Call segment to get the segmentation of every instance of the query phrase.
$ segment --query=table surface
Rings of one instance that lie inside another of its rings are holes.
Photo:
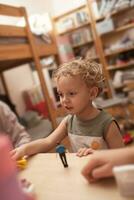
[[[119,191],[113,178],[100,181],[96,183],[89,184],[83,177],[81,174],[81,170],[89,158],[85,157],[79,158],[74,154],[68,153],[67,158],[69,166],[68,168],[64,168],[58,155],[54,153],[47,153],[43,154],[39,154],[34,156],[28,160],[28,165],[26,169],[19,173],[20,178],[25,178],[34,184],[36,196],[37,196],[37,200],[124,200],[128,198],[121,197]]]

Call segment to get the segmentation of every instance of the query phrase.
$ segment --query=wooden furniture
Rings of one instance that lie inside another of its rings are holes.
[[[25,21],[25,25],[26,26],[22,27],[7,25],[0,25],[0,72],[2,72],[5,70],[10,69],[19,65],[29,62],[33,60],[39,77],[42,90],[48,108],[50,120],[52,121],[52,125],[55,129],[57,125],[55,111],[53,107],[43,75],[40,62],[40,58],[43,57],[51,55],[57,55],[57,49],[56,45],[55,40],[52,34],[51,33],[52,38],[52,42],[51,44],[47,44],[37,43],[30,30],[28,19],[26,11],[24,7],[16,7],[0,4],[0,15],[6,16],[19,17],[23,17]],[[6,90],[7,90],[4,80],[4,77],[2,76],[4,85]],[[5,37],[8,42],[8,43],[4,41]],[[8,39],[14,39],[9,42],[10,40]]]
[[[87,4],[89,8],[89,13],[91,17],[92,25],[92,29],[94,33],[95,37],[95,40],[97,51],[100,57],[100,62],[103,64],[104,68],[108,75],[107,76],[110,81],[113,82],[114,77],[115,73],[119,70],[123,73],[127,70],[133,69],[134,65],[134,61],[133,56],[134,52],[133,37],[130,36],[133,35],[132,29],[134,32],[134,6],[128,5],[127,7],[116,10],[114,10],[105,15],[101,16],[98,18],[96,18],[93,11],[92,2],[88,0],[87,0]],[[106,23],[108,24],[104,26],[112,26],[110,31],[110,29],[103,33],[99,32],[100,28],[98,28],[98,27],[100,23]],[[121,94],[122,96],[124,92],[123,90],[124,84],[124,82],[120,87],[114,85],[114,89],[117,95]],[[102,2],[103,1],[99,0],[98,4]],[[111,21],[112,25],[108,22]],[[123,80],[125,78],[125,74],[124,76]]]
[[[131,60],[127,62],[121,63],[113,61],[117,59],[118,55],[125,52],[134,51],[134,46],[130,45],[123,48],[120,48],[107,52],[105,47],[114,45],[117,42],[124,36],[124,33],[131,29],[133,29],[134,27],[133,19],[134,7],[130,6],[126,7],[126,8],[114,11],[105,16],[104,15],[96,18],[94,9],[93,5],[95,1],[87,0],[87,3],[60,16],[54,17],[54,22],[56,29],[56,34],[61,37],[64,35],[68,36],[75,56],[85,56],[86,52],[77,54],[79,48],[81,52],[85,48],[89,49],[88,57],[92,59],[98,59],[103,66],[103,70],[107,81],[107,90],[105,90],[107,93],[107,97],[109,98],[113,97],[113,90],[111,86],[115,72],[119,70],[125,71],[127,69],[132,69],[134,65],[134,61]],[[105,21],[106,23],[109,19],[113,18],[112,19],[115,26],[114,29],[103,34],[100,34],[97,29],[98,23]],[[85,40],[86,36],[84,32],[85,27],[91,36],[91,40]],[[96,52],[94,55],[95,56],[91,55],[93,45]],[[118,95],[120,92],[120,88],[114,88]],[[100,4],[102,0],[96,0],[96,4]],[[123,21],[127,24],[122,25]],[[73,41],[77,42],[74,46]],[[74,41],[72,38],[75,34]],[[82,34],[77,34],[80,32]],[[122,93],[123,95],[123,90]]]
[[[39,154],[35,156],[28,160],[28,164],[27,168],[19,173],[19,178],[25,178],[33,183],[35,188],[35,192],[38,200],[49,200],[53,199],[58,200],[67,200],[71,199],[84,200],[90,200],[88,199],[97,200],[105,200],[103,199],[113,200],[117,199],[119,200],[123,200],[124,198],[120,196],[120,194],[115,183],[114,179],[109,179],[105,180],[92,184],[88,184],[81,174],[81,170],[89,158],[88,156],[80,158],[73,154],[67,154],[67,158],[69,166],[68,168],[64,168],[58,155],[54,153],[48,153],[43,154]]]
[[[121,53],[134,51],[134,46],[127,47],[123,48],[119,48],[110,52],[106,52],[107,44],[112,45],[123,37],[123,34],[129,30],[134,28],[134,24],[132,20],[128,23],[124,25],[121,25],[117,27],[115,25],[115,29],[104,34],[99,34],[97,27],[98,23],[105,21],[105,22],[111,17],[115,23],[120,22],[125,23],[125,19],[129,19],[130,16],[133,17],[134,7],[129,6],[129,7],[120,10],[114,11],[108,15],[104,16],[105,15],[96,18],[94,9],[93,5],[95,1],[87,0],[87,3],[60,16],[54,18],[55,27],[57,28],[56,34],[61,37],[65,35],[69,37],[71,42],[70,43],[74,52],[74,56],[80,56],[76,54],[78,48],[81,52],[85,48],[89,49],[88,57],[96,60],[100,62],[103,66],[103,71],[105,75],[106,79],[106,87],[104,95],[104,99],[112,99],[118,95],[126,97],[125,89],[129,87],[133,90],[132,84],[128,83],[126,84],[122,84],[120,88],[115,88],[113,84],[114,75],[117,70],[122,70],[122,72],[128,69],[133,69],[134,63],[134,59],[127,62],[121,63],[115,63],[111,64],[116,58],[116,62],[119,54]],[[91,34],[92,40],[78,43],[84,38],[85,39],[84,31],[85,27]],[[77,38],[76,42],[79,44],[73,45],[72,39],[72,35],[78,32],[79,30],[82,34]],[[85,22],[81,15],[81,22],[79,19],[79,15],[84,12],[87,17],[85,17]],[[91,53],[93,46],[97,53],[93,56]],[[96,0],[96,4],[100,4],[101,0]],[[128,108],[133,117],[133,110],[132,113],[128,104]],[[122,109],[120,103],[119,108],[120,112]],[[69,21],[71,23],[68,25]],[[66,27],[63,29],[64,25]],[[84,57],[86,53],[82,56]],[[83,38],[82,36],[83,33]],[[128,97],[129,99],[129,94]],[[134,108],[133,104],[132,105]]]
[[[133,73],[134,65],[134,60],[132,55],[134,51],[133,38],[130,36],[128,31],[134,31],[134,21],[133,23],[134,6],[130,5],[122,9],[112,11],[106,15],[101,16],[98,18],[96,18],[93,11],[92,2],[88,0],[87,0],[87,4],[89,8],[89,13],[91,17],[92,25],[92,29],[94,33],[94,40],[96,44],[97,51],[100,57],[100,61],[103,65],[105,73],[106,74],[107,74],[109,84],[109,88],[111,89],[111,101],[113,97],[113,104],[114,102],[114,98],[118,97],[122,99],[122,103],[127,96],[128,100],[128,103],[124,104],[124,108],[122,104],[123,103],[115,104],[116,109],[117,107],[118,113],[115,108],[113,109],[108,106],[108,111],[116,117],[117,116],[124,116],[125,120],[129,114],[129,117],[132,121],[134,119],[133,106],[134,108],[133,100],[134,99],[130,98],[129,91],[134,91],[132,85],[132,78],[130,78],[130,80],[122,82],[120,87],[115,86],[115,84],[113,84],[115,73],[119,70],[123,73],[127,72],[127,70],[132,70],[126,77],[130,77],[131,72]],[[110,19],[111,19],[114,27],[113,30],[107,32],[102,34],[100,34],[97,28],[98,24],[99,23],[106,22]],[[120,57],[123,57],[123,53],[127,53],[128,61],[127,58],[121,61]],[[122,80],[126,78],[124,74],[124,78],[122,75]],[[126,92],[125,89],[129,89]],[[125,108],[127,111],[125,112],[124,113]],[[102,2],[99,0],[98,3]],[[111,84],[112,87],[110,87]],[[108,50],[106,49],[109,48]],[[114,64],[109,64],[112,63]]]
[[[109,80],[109,74],[107,70],[106,69],[106,65],[100,42],[100,40],[97,36],[96,28],[95,27],[95,23],[93,23],[93,16],[91,12],[90,11],[90,6],[86,5],[83,5],[66,13],[63,15],[54,18],[54,21],[56,33],[61,38],[65,36],[65,35],[69,38],[70,42],[74,55],[74,57],[84,57],[86,54],[88,58],[90,58],[96,60],[100,59],[100,62],[104,65],[103,70],[106,77],[106,80]],[[108,81],[106,81],[107,83],[107,90],[105,90],[107,96],[111,97],[111,90],[110,85]],[[68,50],[67,48],[67,52],[68,54]]]

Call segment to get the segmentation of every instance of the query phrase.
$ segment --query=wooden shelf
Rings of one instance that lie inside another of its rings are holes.
[[[113,11],[109,14],[104,16],[100,16],[97,20],[96,18],[96,21],[100,21],[103,20],[109,16],[113,16],[121,13],[124,11],[127,11],[129,9],[133,9],[134,7],[134,6],[128,6],[128,7],[121,9]]]
[[[108,54],[105,53],[106,58],[107,56],[111,56],[117,54],[131,50],[133,50],[134,48],[134,46],[130,48],[126,48],[122,49],[124,48],[120,49],[119,49],[115,51],[111,51],[111,53],[106,53]]]
[[[118,32],[123,31],[127,29],[132,28],[134,27],[134,22],[129,24],[128,24],[120,27],[116,29],[115,28],[115,32]]]
[[[112,33],[116,33],[127,30],[128,29],[129,29],[134,27],[134,23],[131,23],[120,27],[108,32],[101,35],[100,36],[102,37]]]
[[[86,23],[81,24],[78,26],[77,27],[73,27],[73,28],[60,33],[57,34],[61,35],[68,34],[77,30],[86,26],[90,25],[90,22],[86,22]]]
[[[128,63],[117,65],[110,66],[109,65],[108,70],[112,70],[125,69],[134,65],[134,62],[128,62]]]
[[[117,87],[118,86],[114,87],[115,90],[119,90],[123,89],[124,85],[119,86]]]
[[[110,70],[125,69],[128,67],[132,67],[134,64],[133,62],[129,62],[124,64],[119,64],[111,66],[108,65],[109,61],[114,55],[132,50],[134,50],[134,45],[129,45],[125,44],[121,46],[122,45],[118,46],[121,48],[110,50],[112,51],[106,51],[104,50],[104,46],[110,46],[111,45],[119,41],[120,37],[125,33],[123,31],[134,28],[134,23],[125,24],[120,27],[116,28],[112,31],[109,32],[102,35],[99,35],[98,31],[97,30],[96,24],[98,21],[105,20],[109,17],[113,17],[114,20],[123,20],[123,17],[128,16],[128,20],[130,15],[133,20],[133,10],[134,6],[123,8],[119,10],[115,10],[108,15],[99,17],[98,19],[95,19],[94,11],[92,8],[92,1],[88,0],[87,0],[87,4],[75,9],[75,10],[70,11],[56,19],[61,20],[65,17],[65,19],[68,15],[73,14],[76,12],[78,12],[82,9],[86,9],[89,16],[89,22],[80,25],[72,28],[72,29],[64,31],[63,32],[58,34],[59,35],[68,34],[76,31],[81,28],[86,27],[86,29],[89,25],[89,29],[91,29],[93,39],[91,41],[77,44],[73,45],[71,44],[72,47],[74,51],[74,54],[78,52],[79,53],[78,49],[80,46],[80,51],[84,45],[89,44],[89,49],[90,47],[90,43],[94,42],[92,43],[96,46],[95,47],[97,54],[97,56],[90,57],[90,59],[96,60],[100,62],[101,63],[103,67],[103,71],[106,78],[106,83],[107,87],[106,91],[107,93],[107,97],[110,98],[112,97],[112,93],[111,88],[109,82],[110,79],[112,79],[111,75]],[[113,36],[110,38],[111,37],[106,37],[104,41],[103,40],[103,36],[105,37],[108,33],[112,35],[108,35],[109,36]],[[114,39],[113,37],[114,37],[112,34],[116,35]],[[105,43],[103,47],[103,42],[106,42]],[[129,13],[129,8],[131,12]]]
[[[57,21],[62,18],[74,13],[77,12],[82,9],[86,8],[86,5],[85,4],[75,9],[71,10],[70,11],[65,13],[53,18],[54,21]]]
[[[93,42],[93,40],[91,40],[89,41],[75,45],[72,46],[72,48],[77,48],[82,46]]]
[[[90,60],[95,60],[100,58],[97,56],[93,56],[88,58],[92,59]]]

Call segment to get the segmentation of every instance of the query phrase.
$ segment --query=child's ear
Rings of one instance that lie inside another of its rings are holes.
[[[96,86],[92,87],[89,89],[90,100],[94,100],[98,95],[99,91],[98,87],[94,87]]]

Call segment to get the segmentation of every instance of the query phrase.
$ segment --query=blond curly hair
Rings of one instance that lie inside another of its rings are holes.
[[[105,79],[103,75],[101,65],[92,60],[86,59],[77,59],[70,62],[66,63],[65,63],[59,66],[60,67],[53,72],[53,76],[54,80],[58,80],[61,77],[66,76],[70,76],[74,77],[78,75],[79,75],[89,88],[90,87],[95,86],[99,88],[99,94],[103,89],[104,85],[104,81]]]

